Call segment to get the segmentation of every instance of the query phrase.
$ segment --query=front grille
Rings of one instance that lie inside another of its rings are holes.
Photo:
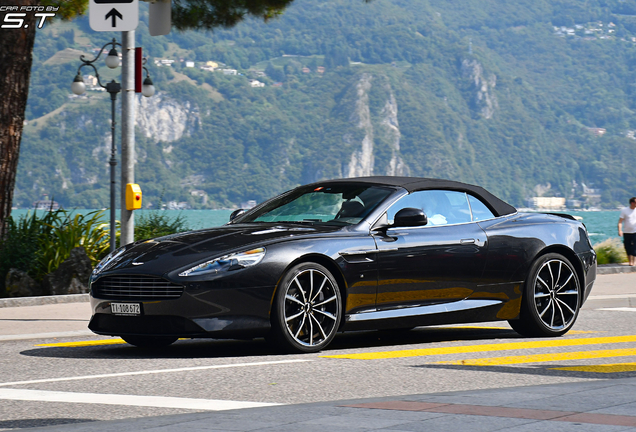
[[[181,296],[184,290],[183,286],[174,284],[164,279],[156,277],[148,276],[131,275],[129,276],[107,276],[99,279],[93,283],[91,287],[94,297],[104,299],[154,300],[176,299]]]

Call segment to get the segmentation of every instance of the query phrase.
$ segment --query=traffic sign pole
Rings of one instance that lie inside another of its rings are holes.
[[[135,104],[136,100],[135,91],[135,31],[122,32],[122,134],[121,147],[122,151],[121,162],[121,189],[120,244],[125,245],[134,242],[134,212],[131,210],[127,210],[126,201],[126,185],[129,183],[135,183],[134,178],[134,164],[135,142],[134,128],[135,120]]]

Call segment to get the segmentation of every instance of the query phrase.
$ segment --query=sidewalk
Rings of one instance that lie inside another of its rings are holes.
[[[54,337],[65,337],[94,335],[87,327],[91,316],[90,304],[86,301],[81,302],[53,304],[34,306],[0,308],[0,342],[4,340],[35,339]]]
[[[621,379],[472,391],[416,395],[388,398],[281,406],[108,421],[30,429],[35,430],[79,432],[118,432],[124,430],[142,430],[147,432],[212,431],[304,432],[347,431],[377,431],[392,432],[407,431],[446,432],[450,430],[531,432],[542,431],[576,432],[636,431],[636,378]]]

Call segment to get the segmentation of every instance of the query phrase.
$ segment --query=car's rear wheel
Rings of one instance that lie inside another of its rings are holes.
[[[536,260],[531,269],[525,284],[519,320],[509,320],[512,329],[525,336],[542,337],[553,337],[565,334],[574,324],[579,312],[581,301],[581,288],[578,276],[573,266],[568,259],[559,254],[551,253],[542,256]]]
[[[122,336],[122,339],[129,344],[133,345],[140,348],[150,349],[154,349],[166,347],[170,345],[179,339],[176,337],[144,336]]]
[[[271,339],[286,351],[310,353],[322,350],[333,340],[340,324],[342,313],[342,304],[340,292],[337,282],[331,273],[325,267],[315,263],[301,263],[288,271],[280,282],[274,301],[272,319],[272,330]]]

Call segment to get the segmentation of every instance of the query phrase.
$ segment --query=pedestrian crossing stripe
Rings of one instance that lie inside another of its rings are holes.
[[[513,356],[486,358],[468,359],[435,362],[434,364],[460,365],[467,366],[496,366],[529,363],[533,363],[550,362],[587,359],[593,359],[613,357],[636,356],[636,349],[615,349],[611,350],[603,350],[540,354],[521,356]]]
[[[636,363],[618,363],[614,364],[604,364],[598,365],[580,366],[564,367],[554,368],[550,368],[550,370],[554,370],[575,371],[581,372],[602,373],[612,373],[631,372],[636,371]]]
[[[420,357],[442,355],[513,350],[560,347],[578,346],[636,342],[636,335],[627,335],[629,336],[597,337],[566,339],[555,339],[535,341],[485,344],[460,346],[453,346],[434,348],[392,351],[359,353],[320,356],[326,358],[368,360],[387,359],[411,357]]]

